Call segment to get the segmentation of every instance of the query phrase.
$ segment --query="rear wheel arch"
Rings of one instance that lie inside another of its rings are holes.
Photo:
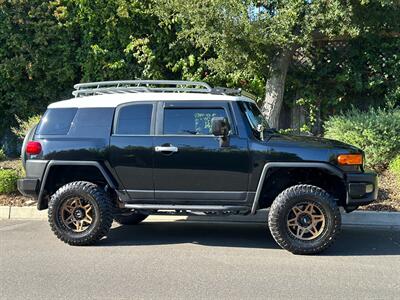
[[[341,170],[327,163],[311,162],[272,162],[265,165],[260,176],[251,212],[254,214],[258,209],[267,208],[271,205],[274,200],[282,191],[291,186],[301,184],[310,184],[322,188],[334,197],[337,201],[338,206],[343,206],[346,202],[346,188],[344,175]]]
[[[53,160],[48,163],[42,179],[38,197],[38,202],[37,206],[39,210],[42,210],[48,208],[48,203],[50,196],[58,190],[62,186],[70,182],[77,181],[88,181],[103,187],[108,186],[112,192],[115,191],[118,184],[109,172],[99,162],[93,161],[57,161]]]

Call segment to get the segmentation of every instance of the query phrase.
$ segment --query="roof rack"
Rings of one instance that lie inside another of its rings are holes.
[[[235,89],[231,88],[221,87],[217,87],[213,88],[211,93],[214,94],[220,94],[236,96],[244,96],[251,99],[256,101],[257,99],[258,98],[254,95],[240,88]]]
[[[256,100],[255,96],[240,89],[233,89],[220,87],[212,88],[207,83],[195,81],[164,80],[163,80],[123,80],[119,81],[108,81],[84,83],[74,85],[75,90],[71,93],[76,97],[81,97],[93,95],[124,93],[157,92],[175,92],[198,93],[206,93],[228,95],[242,95],[252,99]]]

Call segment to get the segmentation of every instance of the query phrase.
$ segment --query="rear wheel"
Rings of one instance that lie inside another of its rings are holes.
[[[284,190],[275,200],[270,209],[268,220],[269,227],[272,235],[278,244],[283,248],[295,254],[314,254],[322,252],[332,244],[340,231],[341,221],[340,212],[335,201],[327,192],[320,188],[309,185],[297,185]]]
[[[49,202],[48,218],[52,230],[59,239],[71,245],[89,245],[94,243],[106,235],[111,227],[112,221],[112,205],[110,200],[101,187],[89,182],[77,181],[62,186],[51,198]]]
[[[118,213],[114,215],[114,220],[118,223],[122,225],[137,225],[148,217],[148,215],[133,211],[128,211],[126,212],[118,212]]]

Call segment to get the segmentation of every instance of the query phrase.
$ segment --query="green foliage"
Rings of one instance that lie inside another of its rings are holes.
[[[391,108],[400,105],[400,57],[398,53],[400,46],[400,39],[386,36],[371,36],[367,38],[361,37],[351,40],[323,46],[314,46],[307,52],[302,54],[309,59],[305,62],[293,61],[291,72],[288,74],[285,94],[287,102],[294,102],[302,107],[307,115],[307,124],[313,127],[319,119],[325,120],[329,116],[341,111],[346,111],[349,107],[354,106],[362,109],[366,109],[371,106],[375,107],[384,106]]]
[[[0,140],[7,134],[10,142],[10,128],[20,126],[16,116],[23,120],[43,112],[49,103],[71,97],[72,84],[90,81],[144,78],[151,79],[176,79],[203,80],[216,86],[243,87],[263,99],[266,89],[265,84],[272,71],[273,62],[285,50],[300,49],[303,54],[301,68],[296,65],[298,57],[293,58],[286,84],[285,98],[288,103],[298,102],[305,109],[309,123],[301,130],[311,131],[318,120],[348,108],[351,104],[364,108],[369,105],[382,106],[385,101],[391,108],[400,104],[400,58],[398,52],[400,40],[397,35],[400,30],[398,1],[383,0],[369,1],[308,1],[300,0],[266,1],[244,0],[94,0],[90,1],[72,0],[41,1],[37,0],[0,1]],[[345,40],[348,44],[345,52],[334,44],[327,48],[321,47],[318,40]]]
[[[0,149],[0,161],[5,160],[7,157],[3,149],[1,147]]]
[[[14,127],[13,126],[12,131],[19,139],[23,140],[27,134],[29,130],[40,122],[41,116],[42,115],[33,115],[26,120],[22,120],[17,116],[15,116],[16,119],[18,123],[18,127]]]
[[[4,193],[6,194],[14,192],[18,189],[16,187],[17,181],[19,177],[17,171],[10,169],[0,169],[0,194]]]
[[[394,173],[397,177],[399,186],[400,186],[400,155],[397,155],[395,159],[391,162],[389,167],[390,171]]]
[[[76,61],[79,40],[75,30],[61,20],[62,12],[59,1],[23,0],[19,1],[0,1],[0,109],[1,113],[0,126],[0,136],[7,129],[18,124],[14,116],[18,115],[22,119],[43,111],[49,102],[65,98],[70,95],[73,84],[79,81],[79,67]]]
[[[389,110],[372,108],[366,112],[362,112],[356,109],[354,109],[344,114],[331,117],[325,124],[325,137],[337,140],[359,147],[365,151],[366,159],[366,165],[376,170],[381,170],[387,167],[392,158],[400,153],[400,108]]]

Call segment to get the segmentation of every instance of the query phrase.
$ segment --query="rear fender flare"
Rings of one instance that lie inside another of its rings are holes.
[[[104,167],[97,161],[68,161],[56,160],[52,160],[48,163],[41,182],[40,189],[38,197],[37,208],[40,210],[45,209],[46,205],[43,201],[45,190],[44,190],[49,173],[53,166],[65,165],[66,166],[92,166],[98,168],[101,173],[104,177],[109,187],[115,190],[116,188],[116,184],[112,177],[108,174]]]

